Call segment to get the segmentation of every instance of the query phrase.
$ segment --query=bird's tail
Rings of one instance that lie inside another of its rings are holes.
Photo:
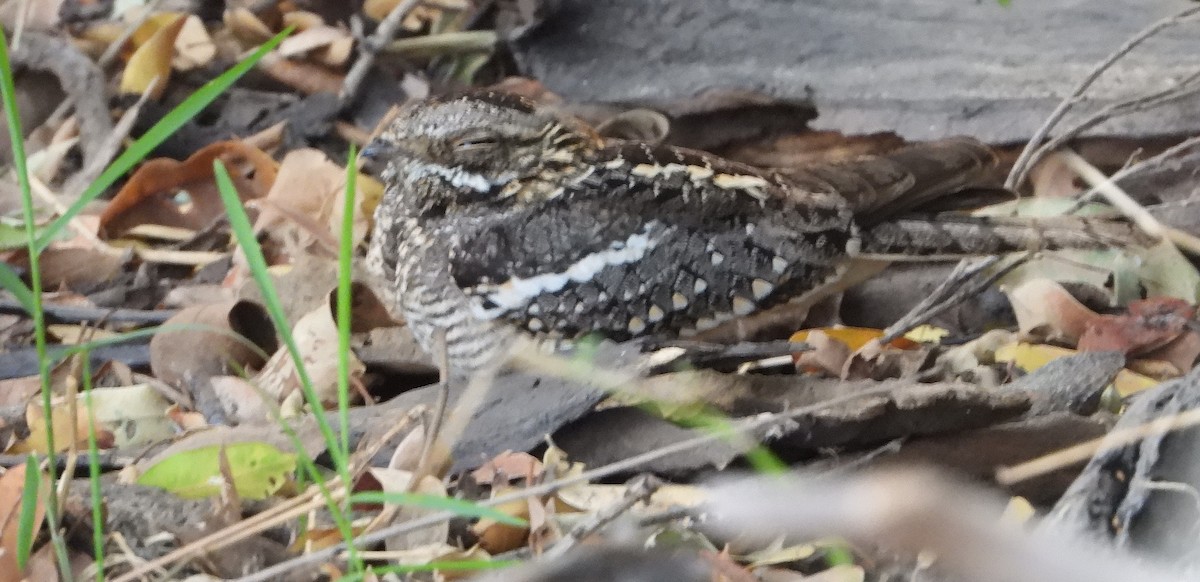
[[[1086,248],[1150,246],[1155,240],[1129,224],[1120,221],[1065,216],[1037,219],[951,216],[942,215],[932,219],[899,219],[868,226],[861,233],[860,255],[885,257],[893,259],[923,259],[989,255],[1030,250],[1052,250],[1072,248]]]
[[[848,200],[859,224],[873,224],[921,206],[946,195],[968,188],[985,185],[993,175],[998,159],[989,147],[974,139],[962,137],[909,146],[885,155],[865,157],[841,163],[810,166],[787,171],[784,175],[806,191],[819,192],[836,192]]]

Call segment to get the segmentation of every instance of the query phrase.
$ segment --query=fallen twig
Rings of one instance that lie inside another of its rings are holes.
[[[413,9],[423,0],[402,0],[393,8],[376,29],[375,34],[361,42],[359,48],[359,57],[344,78],[342,90],[339,96],[339,101],[342,107],[346,107],[355,100],[362,85],[378,54],[397,34],[404,18]]]
[[[102,320],[119,323],[158,324],[163,323],[175,314],[175,310],[145,310],[96,308],[50,304],[42,304],[47,319],[59,323],[73,323],[96,322]],[[23,316],[28,315],[18,302],[0,298],[0,314],[17,315]]]
[[[1043,144],[1033,153],[1025,166],[1023,175],[1017,177],[1015,183],[1018,187],[1025,179],[1028,174],[1044,157],[1061,148],[1068,142],[1090,129],[1114,117],[1143,111],[1193,94],[1200,90],[1200,86],[1191,86],[1193,82],[1200,78],[1200,71],[1196,71],[1168,89],[1109,105]]]
[[[87,165],[101,153],[104,141],[113,131],[106,95],[104,75],[100,68],[71,44],[65,40],[34,32],[27,32],[21,46],[11,53],[13,64],[50,72],[56,76],[68,98],[74,101],[80,129],[80,145]]]
[[[647,501],[663,484],[661,480],[651,475],[638,475],[627,484],[625,493],[620,501],[602,509],[574,527],[560,540],[543,554],[543,559],[553,559],[564,555],[584,539],[602,528],[629,510],[638,503]]]
[[[1181,23],[1200,12],[1200,7],[1190,6],[1174,15],[1158,20],[1128,40],[1091,70],[1076,86],[1070,94],[1064,98],[1041,126],[1035,131],[1016,161],[1005,182],[1005,187],[1010,190],[1016,190],[1027,175],[1034,153],[1055,126],[1078,101],[1084,92],[1111,66],[1135,48],[1162,30]]]
[[[824,402],[780,413],[764,414],[734,425],[730,431],[717,434],[707,434],[670,444],[661,448],[571,476],[479,502],[481,506],[490,507],[543,495],[551,494],[563,488],[631,470],[652,461],[729,438],[730,434],[747,435],[790,424],[792,419],[857,400],[894,392],[894,387],[867,390],[830,399]],[[336,545],[291,559],[238,579],[241,582],[259,582],[274,579],[292,570],[335,558],[346,549],[346,541]],[[401,524],[396,524],[357,538],[351,542],[360,547],[379,542],[396,535],[408,533],[430,527],[456,517],[455,512],[443,511]],[[618,385],[626,375],[618,373],[600,375],[594,371],[580,370],[576,363],[542,355],[534,365],[543,370],[557,372],[564,377],[584,376],[603,385]]]
[[[1107,201],[1149,235],[1163,238],[1195,255],[1200,254],[1200,238],[1180,230],[1168,227],[1162,224],[1142,206],[1135,201],[1116,184],[1113,177],[1108,177],[1077,154],[1065,150],[1063,158],[1068,166],[1092,186],[1094,191],[1104,196]]]
[[[884,345],[902,336],[906,333],[971,296],[981,292],[1013,269],[1028,260],[1033,254],[1028,252],[974,285],[968,286],[967,283],[976,276],[1000,261],[1002,257],[994,256],[975,261],[964,259],[955,268],[945,281],[938,286],[932,293],[885,330],[879,342]]]

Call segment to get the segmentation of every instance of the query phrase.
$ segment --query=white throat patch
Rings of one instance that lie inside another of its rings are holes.
[[[415,179],[428,176],[437,176],[443,178],[453,186],[469,188],[477,192],[485,193],[491,191],[494,186],[510,181],[512,177],[507,175],[503,176],[496,183],[482,175],[470,172],[460,167],[450,167],[434,164],[414,164],[410,172],[411,179]]]

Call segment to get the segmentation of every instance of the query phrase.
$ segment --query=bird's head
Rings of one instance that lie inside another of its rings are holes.
[[[479,203],[492,203],[516,196],[532,182],[553,180],[557,170],[575,160],[578,148],[595,146],[598,138],[581,124],[561,118],[523,98],[502,93],[484,92],[450,98],[425,100],[404,106],[373,141],[362,152],[366,171],[376,174],[388,187],[387,196],[399,197],[403,206],[424,215],[441,213]],[[423,181],[425,187],[414,187]]]

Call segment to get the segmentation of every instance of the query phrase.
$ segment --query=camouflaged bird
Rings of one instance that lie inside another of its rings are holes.
[[[1063,246],[1093,246],[1107,234],[1078,228],[1039,229],[966,221],[891,219],[894,215],[975,182],[995,165],[993,152],[974,140],[955,139],[902,150],[894,154],[785,174],[759,169],[684,148],[603,139],[581,122],[545,111],[518,97],[492,92],[407,104],[362,154],[385,184],[368,255],[368,269],[383,281],[384,301],[404,317],[420,344],[432,354],[438,330],[443,330],[451,371],[466,375],[504,360],[513,333],[568,340],[593,333],[618,341],[644,337],[677,338],[796,299],[843,274],[852,258],[865,255],[967,255]]]

